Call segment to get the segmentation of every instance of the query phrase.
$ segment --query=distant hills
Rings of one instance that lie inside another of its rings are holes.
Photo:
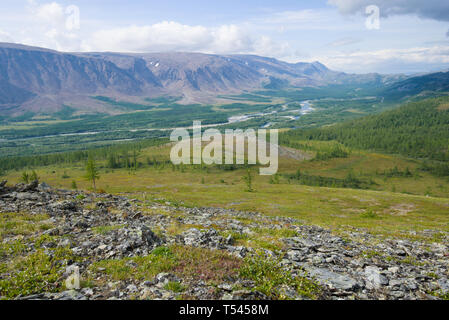
[[[390,100],[411,98],[415,96],[428,96],[439,95],[442,93],[449,93],[449,72],[436,72],[438,73],[433,73],[409,78],[395,83],[389,86],[383,91],[383,95]]]
[[[221,94],[235,94],[254,90],[328,86],[338,84],[387,86],[405,78],[402,76],[387,76],[376,74],[356,75],[333,71],[319,62],[309,63],[289,63],[270,58],[251,55],[212,55],[196,53],[158,53],[136,54],[106,53],[63,53],[47,49],[7,43],[0,43],[0,117],[16,116],[28,113],[45,115],[60,112],[68,107],[80,113],[100,113],[113,114],[118,111],[100,99],[92,98],[102,96],[127,102],[146,104],[145,99],[162,96],[181,97],[183,103],[208,103]]]

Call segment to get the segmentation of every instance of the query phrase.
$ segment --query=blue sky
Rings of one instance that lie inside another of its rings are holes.
[[[0,2],[0,41],[21,43],[46,47],[63,51],[108,51],[131,52],[188,51],[221,54],[255,54],[273,57],[289,62],[308,61],[319,61],[336,70],[360,73],[376,72],[387,73],[411,73],[435,71],[449,68],[449,1],[433,0],[341,0],[304,1],[284,0],[209,1],[201,0],[180,1],[170,0],[161,1],[76,0],[18,0]],[[365,9],[372,5],[379,9],[379,28],[371,28],[376,17],[376,12],[367,15]]]

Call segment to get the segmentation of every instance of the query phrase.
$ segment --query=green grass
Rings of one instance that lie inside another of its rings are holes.
[[[0,296],[10,299],[20,295],[24,296],[44,292],[57,292],[63,289],[62,273],[65,268],[63,261],[74,259],[71,250],[63,248],[49,249],[48,250],[40,249],[26,256],[17,256],[13,259],[4,263],[0,263],[0,273],[9,273],[8,277],[0,280]]]
[[[259,176],[254,167],[252,185],[255,192],[246,192],[247,186],[244,180],[246,169],[237,166],[231,170],[217,166],[192,166],[174,167],[167,162],[170,150],[169,146],[144,147],[137,158],[140,163],[147,163],[146,159],[157,160],[157,164],[145,165],[136,171],[124,169],[104,169],[105,162],[99,162],[100,176],[98,187],[110,193],[126,195],[133,198],[163,203],[167,201],[177,206],[205,206],[220,207],[246,211],[254,211],[273,216],[286,216],[296,218],[306,223],[332,228],[337,232],[353,227],[361,228],[376,234],[434,241],[441,241],[443,237],[420,233],[421,230],[430,229],[449,232],[449,179],[436,177],[428,173],[419,171],[419,161],[398,156],[352,150],[348,158],[336,158],[325,160],[300,161],[287,157],[280,158],[278,183],[273,184],[269,177]],[[67,165],[55,165],[34,168],[41,179],[54,187],[70,189],[73,179],[81,190],[90,190],[91,184],[84,179],[84,162]],[[350,172],[358,179],[368,180],[373,179],[376,184],[369,186],[370,190],[308,186],[290,183],[282,174],[293,174],[299,169],[306,175],[345,179]],[[333,144],[307,142],[307,149],[312,152],[332,148]],[[12,183],[21,181],[20,172],[9,171],[4,177]],[[397,167],[399,172],[405,172],[408,167],[412,176],[390,176],[383,174]],[[61,179],[64,172],[72,179]],[[258,239],[263,241],[274,242],[275,239]],[[8,224],[14,221],[8,218]],[[248,224],[253,220],[243,221]],[[173,226],[175,233],[178,226]],[[414,235],[409,232],[418,232]]]
[[[109,192],[143,200],[148,204],[155,202],[163,204],[168,201],[177,206],[219,207],[264,213],[269,216],[284,216],[296,218],[302,222],[330,228],[337,234],[344,235],[355,227],[380,236],[437,242],[445,241],[445,232],[449,232],[449,202],[447,191],[441,190],[438,197],[400,193],[401,189],[418,192],[436,183],[446,185],[444,181],[423,173],[419,176],[386,178],[386,182],[378,185],[389,187],[393,181],[399,193],[388,190],[366,190],[314,187],[288,183],[281,178],[278,184],[270,183],[270,178],[254,175],[253,186],[256,192],[247,193],[244,179],[246,168],[226,170],[216,166],[199,168],[187,166],[181,170],[165,164],[169,146],[155,146],[143,149],[139,157],[140,162],[149,157],[157,159],[159,164],[134,170],[101,168],[99,187]],[[135,279],[140,281],[153,279],[158,273],[165,272],[173,273],[185,279],[202,280],[211,284],[218,284],[226,280],[227,276],[240,276],[256,282],[255,289],[275,298],[285,298],[280,287],[284,285],[295,288],[298,294],[308,297],[317,297],[320,291],[313,282],[307,281],[303,275],[295,277],[281,269],[276,261],[263,261],[259,258],[241,260],[219,251],[180,246],[159,247],[146,257],[104,260],[92,264],[90,271],[114,280]],[[20,212],[0,214],[0,240],[20,235],[26,239],[5,242],[0,245],[0,273],[10,273],[17,276],[1,280],[1,295],[9,298],[22,294],[31,294],[40,290],[58,291],[62,289],[58,278],[67,252],[61,252],[62,260],[54,260],[53,251],[45,252],[39,249],[36,253],[28,254],[29,240],[38,247],[49,242],[56,242],[56,238],[48,236],[34,237],[36,233],[52,227],[47,215]],[[412,160],[396,156],[354,151],[346,158],[336,158],[325,160],[299,161],[289,158],[281,158],[280,173],[294,173],[299,166],[302,172],[343,178],[350,170],[359,176],[369,176],[396,166],[402,173],[408,166],[413,174],[419,164]],[[245,234],[224,232],[217,227],[222,236],[232,235],[235,244],[277,251],[283,248],[282,238],[296,236],[296,231],[286,228],[253,228],[259,218],[236,218],[243,225],[251,227],[253,234]],[[70,188],[72,178],[80,189],[90,189],[90,183],[84,179],[84,163],[75,163],[71,165],[54,165],[35,169],[39,177],[54,187]],[[190,228],[201,228],[201,226],[172,224],[167,230],[173,236]],[[106,225],[93,228],[94,233],[104,234],[123,226]],[[5,178],[12,182],[20,182],[21,172],[9,171]],[[182,293],[184,288],[182,284],[170,284],[166,289],[176,293]],[[170,215],[174,213],[149,210],[143,214]],[[414,264],[420,263],[405,256],[399,263]],[[377,252],[364,252],[363,257],[372,258],[378,256]],[[71,176],[70,180],[61,178],[64,172]],[[420,232],[427,229],[436,230],[433,234]],[[381,182],[385,179],[383,175],[375,180]],[[317,148],[312,142],[309,149]],[[321,150],[327,147],[320,143]]]
[[[246,258],[244,264],[240,270],[240,277],[255,281],[255,286],[252,290],[261,292],[270,298],[279,299],[287,299],[280,290],[280,286],[285,285],[293,288],[301,296],[309,298],[315,298],[319,295],[320,289],[318,285],[313,281],[306,278],[306,274],[300,275],[295,277],[290,272],[285,270],[281,265],[279,260],[267,258],[261,254],[254,257]]]
[[[225,231],[220,234],[225,238],[230,235],[234,241],[234,245],[240,245],[257,249],[263,248],[269,250],[276,252],[280,251],[284,246],[283,241],[282,243],[281,238],[295,237],[297,234],[294,230],[286,229],[253,228],[251,231],[251,235],[244,233]]]
[[[361,217],[367,219],[375,219],[379,218],[379,216],[371,210],[366,210],[366,211],[361,213]]]
[[[445,198],[438,198],[380,191],[309,187],[300,185],[278,184],[270,184],[266,177],[255,176],[253,184],[257,192],[249,193],[244,191],[246,187],[242,179],[245,170],[226,172],[206,172],[190,170],[180,174],[167,168],[162,170],[148,169],[138,170],[138,176],[125,170],[117,170],[107,173],[101,172],[100,187],[111,193],[125,193],[132,197],[142,197],[146,194],[147,199],[163,199],[162,202],[170,201],[189,206],[207,206],[222,207],[248,211],[257,211],[270,215],[295,217],[305,222],[338,229],[347,226],[365,228],[373,232],[383,234],[403,234],[408,231],[417,231],[428,229],[448,231],[448,216],[449,200]],[[55,187],[70,188],[70,183],[61,179],[59,174],[44,169],[37,172],[44,181]],[[82,168],[66,170],[77,182],[80,189],[90,189],[90,184],[82,178],[84,173]],[[370,210],[378,216],[377,220],[364,217],[363,213]],[[19,180],[19,174],[7,176],[10,181]],[[198,176],[205,176],[208,183],[202,184]],[[232,184],[221,184],[220,179],[231,182]],[[20,228],[36,228],[31,226]]]
[[[0,243],[0,259],[4,259],[11,256],[18,256],[25,253],[27,251],[28,247],[22,240],[17,240],[13,241]]]
[[[71,250],[64,248],[55,248],[43,245],[50,243],[57,243],[58,237],[46,235],[36,235],[52,227],[52,223],[48,222],[49,217],[45,214],[36,214],[19,212],[17,213],[4,213],[0,214],[0,274],[8,274],[8,277],[0,278],[0,296],[10,299],[20,295],[24,296],[44,292],[57,292],[63,289],[63,284],[62,273],[65,269],[65,265],[68,260],[79,260],[72,254]]]
[[[171,255],[160,255],[150,254],[149,256],[143,257],[104,260],[95,263],[91,266],[91,270],[95,272],[101,272],[98,270],[105,270],[103,272],[110,276],[114,280],[125,280],[131,278],[139,280],[152,280],[154,276],[162,272],[167,272],[172,270],[176,264],[175,258]],[[131,264],[132,261],[135,264]]]
[[[261,228],[257,228],[253,230],[253,231],[258,234],[266,235],[277,238],[284,238],[293,237],[297,236],[297,232],[293,230],[289,229],[277,229]]]
[[[181,284],[178,282],[168,282],[164,287],[164,289],[171,291],[175,293],[180,293],[186,290],[186,287]]]
[[[18,235],[24,236],[31,235],[39,231],[43,231],[51,228],[51,223],[47,221],[49,218],[49,216],[45,214],[32,214],[21,212],[15,213],[4,213],[0,214],[0,242],[6,237]]]

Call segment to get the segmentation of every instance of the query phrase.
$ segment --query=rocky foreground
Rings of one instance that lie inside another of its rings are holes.
[[[255,213],[216,208],[183,208],[167,202],[136,200],[121,196],[52,189],[44,183],[40,185],[36,182],[26,185],[6,186],[6,182],[1,182],[0,187],[0,292],[1,299],[264,299],[447,299],[449,294],[449,235],[440,231],[425,231],[438,234],[439,243],[427,243],[409,240],[383,239],[358,230],[348,231],[342,239],[324,228],[304,225],[298,220],[282,217],[269,217]],[[65,288],[65,281],[78,268],[81,280],[80,288],[71,291]],[[267,265],[287,276],[273,276],[264,268]],[[35,268],[41,264],[44,272]],[[36,262],[27,264],[32,257]]]

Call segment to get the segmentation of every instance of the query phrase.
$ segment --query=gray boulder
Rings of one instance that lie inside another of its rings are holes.
[[[369,289],[379,289],[383,286],[384,286],[388,285],[389,281],[388,280],[385,276],[381,274],[379,269],[373,266],[369,266],[365,268],[365,279],[366,287]]]
[[[351,291],[359,287],[356,280],[346,275],[333,272],[327,269],[321,268],[307,268],[309,275],[313,277],[320,283],[328,286],[334,289],[346,291]]]

